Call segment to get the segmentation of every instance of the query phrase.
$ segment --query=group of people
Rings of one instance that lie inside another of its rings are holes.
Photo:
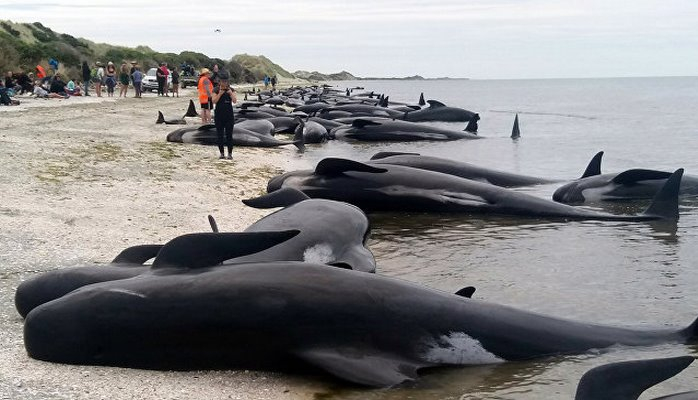
[[[216,63],[213,67],[213,72],[206,67],[201,70],[197,87],[199,100],[201,107],[201,112],[202,124],[209,124],[212,122],[211,111],[215,106],[213,121],[215,123],[219,153],[219,158],[232,160],[232,134],[234,126],[234,119],[233,104],[237,102],[235,90],[230,85],[230,74],[224,69],[220,69]],[[224,151],[227,147],[227,157]]]
[[[158,96],[164,96],[169,97],[169,93],[170,89],[169,87],[171,78],[172,92],[173,96],[179,97],[179,73],[176,66],[172,66],[170,70],[167,63],[163,62],[156,70],[156,77],[158,85]]]
[[[263,79],[263,81],[265,89],[268,89],[269,85],[271,84],[273,90],[275,90],[277,81],[277,78],[275,74],[273,77],[269,77],[268,75],[265,75]]]

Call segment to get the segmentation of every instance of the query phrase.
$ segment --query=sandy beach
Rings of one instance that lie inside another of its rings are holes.
[[[180,234],[209,230],[206,215],[214,214],[222,231],[240,231],[269,212],[246,207],[239,200],[264,193],[268,178],[284,170],[296,155],[295,148],[264,149],[235,147],[233,161],[217,160],[217,148],[203,146],[175,144],[164,141],[166,134],[179,126],[154,124],[159,109],[167,116],[181,116],[196,93],[188,88],[177,98],[161,98],[149,93],[141,99],[78,97],[62,100],[47,100],[20,97],[22,106],[0,108],[0,163],[4,167],[0,177],[0,226],[0,299],[2,306],[0,317],[0,399],[274,399],[311,398],[317,390],[318,381],[280,374],[248,371],[209,371],[175,372],[63,365],[36,361],[28,357],[23,346],[23,321],[14,308],[14,292],[20,282],[41,272],[64,267],[108,262],[124,248],[135,244],[163,243]],[[199,124],[194,117],[188,124]]]

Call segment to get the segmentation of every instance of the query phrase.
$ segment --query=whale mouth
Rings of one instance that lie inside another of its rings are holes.
[[[331,263],[327,264],[327,265],[343,269],[346,269],[353,270],[353,268],[350,264],[342,262],[334,262],[336,263]]]

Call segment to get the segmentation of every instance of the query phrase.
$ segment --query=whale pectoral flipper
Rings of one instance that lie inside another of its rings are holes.
[[[271,193],[254,198],[241,200],[245,205],[256,208],[265,208],[286,207],[311,198],[304,193],[294,188],[288,187],[284,187]]]
[[[201,131],[205,131],[211,129],[215,129],[215,124],[205,124],[198,127],[197,130]]]
[[[351,160],[335,158],[325,158],[318,163],[315,170],[315,174],[322,175],[337,175],[346,172],[354,171],[357,172],[380,173],[387,172],[387,169],[374,167],[363,163]]]
[[[430,108],[434,108],[445,107],[447,106],[443,103],[436,100],[428,100],[427,103],[428,103]]]
[[[312,349],[299,352],[296,355],[307,362],[320,368],[337,377],[362,385],[377,387],[392,387],[417,378],[417,369],[428,366],[429,364],[421,364],[396,357],[392,355],[382,355],[373,351],[357,354],[358,350],[353,349],[345,351],[341,349],[332,348],[330,349]]]
[[[641,169],[632,169],[623,172],[615,176],[612,180],[614,183],[626,185],[630,185],[635,184],[640,181],[653,180],[657,180],[668,179],[671,175],[671,173],[662,171],[651,170]]]
[[[156,257],[159,251],[162,249],[163,245],[139,245],[135,246],[132,246],[125,249],[116,256],[111,262],[113,264],[142,264],[148,260]]]
[[[352,122],[352,126],[356,128],[362,128],[366,126],[378,126],[382,125],[381,123],[369,120],[363,119],[356,119]]]
[[[663,381],[672,377],[690,365],[695,360],[691,355],[679,357],[621,362],[603,365],[587,371],[582,377],[578,385],[575,400],[635,400],[647,389]]]
[[[373,155],[370,159],[371,160],[375,160],[382,159],[393,156],[406,155],[410,155],[417,156],[421,155],[419,153],[399,152],[391,152],[387,151],[385,152],[379,152]]]
[[[476,292],[476,288],[472,286],[468,286],[461,289],[454,293],[454,294],[467,298],[472,298],[472,295]]]
[[[180,236],[170,241],[161,249],[153,263],[152,269],[167,268],[180,268],[191,269],[215,266],[226,260],[262,251],[281,243],[299,234],[300,230],[286,230],[274,232],[220,233],[197,233]]]

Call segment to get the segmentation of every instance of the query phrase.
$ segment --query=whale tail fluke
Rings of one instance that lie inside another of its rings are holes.
[[[304,153],[305,149],[305,137],[304,139],[305,122],[300,118],[298,118],[299,122],[298,126],[294,129],[294,138],[293,142],[296,147],[300,153]]]
[[[681,181],[684,171],[681,167],[671,174],[661,189],[657,192],[648,208],[644,211],[643,215],[668,220],[678,220],[679,216],[678,207],[678,199]]]
[[[475,134],[477,134],[478,126],[478,120],[474,118],[471,118],[468,123],[464,131]]]
[[[585,373],[578,384],[575,400],[635,400],[647,389],[674,376],[689,366],[695,359],[691,356],[681,356],[679,357],[631,361],[612,363],[593,368]]]
[[[515,117],[511,135],[511,139],[519,139],[521,135],[520,132],[519,125],[518,112]]]
[[[193,101],[193,100],[190,99],[189,105],[187,110],[185,114],[184,113],[184,117],[195,117],[199,116],[198,111],[197,113],[195,105]]]
[[[156,121],[156,124],[160,124],[165,123],[164,115],[163,115],[161,111],[158,111],[158,117]]]

